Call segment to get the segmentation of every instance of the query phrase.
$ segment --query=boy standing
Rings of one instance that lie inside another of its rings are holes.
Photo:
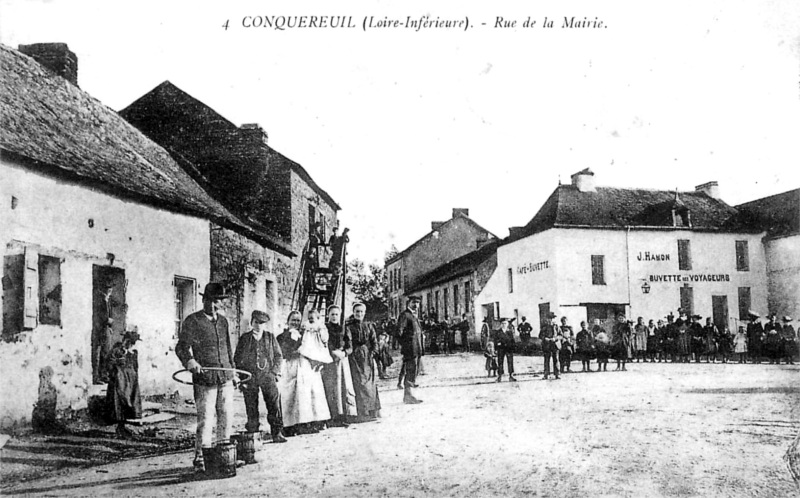
[[[267,419],[270,426],[273,442],[278,443],[287,442],[282,432],[283,426],[280,395],[277,385],[283,360],[282,351],[274,335],[265,331],[270,320],[269,314],[255,309],[251,316],[251,329],[240,338],[234,357],[236,368],[251,373],[252,377],[242,388],[246,409],[247,419],[246,432],[258,432],[260,427],[259,416],[259,390],[263,396],[266,406],[268,415]]]

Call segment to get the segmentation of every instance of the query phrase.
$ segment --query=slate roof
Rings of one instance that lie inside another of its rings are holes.
[[[413,287],[406,291],[406,294],[411,294],[420,290],[472,273],[477,267],[496,254],[498,245],[498,239],[493,239],[474,251],[469,253],[442,265],[423,275],[419,278]]]
[[[451,222],[456,218],[459,217],[464,219],[478,230],[487,234],[490,239],[497,239],[496,236],[481,226],[465,214],[458,213],[449,220],[443,222],[439,229],[430,231],[409,246],[384,262],[386,266],[402,258],[406,254],[424,241],[433,236],[433,233],[441,229],[441,227]]]
[[[150,140],[116,113],[88,94],[43,67],[31,58],[4,45],[0,45],[0,145],[0,150],[5,158],[24,163],[27,167],[82,183],[110,194],[172,211],[204,218],[236,231],[288,255],[294,255],[283,241],[255,229],[243,222],[215,200],[182,169],[164,149]]]
[[[186,156],[188,160],[202,166],[206,169],[230,170],[232,166],[267,173],[270,164],[286,165],[295,172],[321,197],[336,210],[342,209],[331,196],[317,184],[303,166],[287,157],[265,143],[259,144],[257,148],[237,149],[237,145],[247,141],[246,131],[232,123],[207,105],[185,92],[169,81],[165,81],[120,111],[120,115],[159,143]],[[264,168],[258,168],[257,164],[262,164]]]
[[[742,221],[750,226],[767,231],[768,236],[777,237],[800,234],[800,188],[786,192],[748,202],[735,206],[740,213]]]
[[[697,191],[681,192],[663,190],[597,187],[595,191],[582,192],[571,184],[558,186],[529,223],[506,240],[513,241],[552,228],[584,227],[589,228],[621,229],[629,227],[658,229],[673,228],[672,210],[687,209],[690,215],[692,231],[760,231],[751,225],[745,225],[739,217],[737,210],[724,202]]]

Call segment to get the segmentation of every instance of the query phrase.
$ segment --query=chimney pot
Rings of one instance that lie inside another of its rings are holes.
[[[251,139],[266,145],[268,142],[268,134],[259,124],[255,123],[250,123],[246,124],[242,124],[239,128],[242,134],[246,139],[251,140]]]
[[[711,181],[706,183],[699,185],[695,187],[696,191],[699,192],[704,193],[710,197],[716,199],[720,199],[719,185],[717,181]]]
[[[588,168],[584,169],[572,175],[571,176],[572,185],[578,188],[579,192],[593,192],[596,190],[595,186],[594,173]]]
[[[22,53],[31,57],[44,67],[65,79],[77,87],[78,62],[76,54],[69,50],[68,45],[64,43],[35,43],[37,44],[19,45],[18,50]]]

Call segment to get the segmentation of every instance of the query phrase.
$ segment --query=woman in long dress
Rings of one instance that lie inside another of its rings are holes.
[[[285,434],[289,436],[298,434],[318,432],[322,423],[331,418],[320,371],[323,365],[332,361],[327,349],[327,330],[318,320],[318,312],[312,310],[309,314],[309,323],[301,329],[301,315],[299,311],[291,311],[288,320],[288,327],[277,337],[285,358],[280,387]]]
[[[328,310],[328,319],[326,325],[328,333],[328,349],[333,361],[323,366],[322,375],[327,400],[332,419],[329,425],[336,426],[345,426],[357,415],[355,395],[348,357],[352,352],[351,338],[340,322],[341,310],[338,306],[330,306]]]

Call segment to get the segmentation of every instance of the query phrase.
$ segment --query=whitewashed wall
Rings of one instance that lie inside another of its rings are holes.
[[[626,304],[629,317],[641,316],[656,319],[677,310],[680,305],[680,287],[687,284],[694,289],[694,311],[704,317],[712,316],[712,295],[727,295],[729,322],[732,327],[738,323],[738,289],[745,286],[751,288],[751,307],[765,315],[767,311],[767,271],[764,245],[760,242],[763,234],[704,233],[687,230],[634,230],[552,229],[499,247],[497,270],[475,301],[475,315],[478,322],[482,319],[481,305],[498,301],[502,316],[512,316],[514,308],[538,329],[538,304],[549,302],[552,311],[561,316],[566,316],[576,329],[579,322],[586,319],[586,307],[581,303],[603,303]],[[791,270],[797,275],[798,248],[793,246],[795,253],[783,247],[774,249],[782,254],[781,259],[775,258],[776,273],[781,275],[774,285],[791,300],[793,284],[797,297],[797,279],[791,280]],[[679,239],[690,240],[692,270],[678,270],[678,252],[677,243]],[[605,285],[592,285],[591,255],[604,255]],[[747,240],[749,252],[749,271],[737,271],[736,266],[736,240]],[[514,287],[512,293],[508,293],[508,267],[513,269]],[[547,268],[536,268],[537,263],[547,262]],[[647,281],[649,293],[643,293],[642,286]],[[668,274],[667,279],[654,277]],[[789,303],[781,309],[792,309]]]
[[[55,382],[59,392],[58,409],[79,409],[85,407],[92,376],[91,351],[92,316],[92,264],[109,265],[108,253],[115,254],[113,266],[123,268],[128,282],[126,300],[128,306],[127,326],[137,326],[143,340],[138,345],[140,364],[140,384],[144,394],[169,392],[175,387],[170,374],[181,367],[173,352],[175,341],[173,278],[177,275],[196,279],[199,290],[209,279],[209,250],[210,238],[208,221],[118,199],[82,186],[55,179],[4,161],[0,165],[0,234],[4,256],[24,246],[37,246],[41,253],[62,257],[62,326],[42,326],[21,333],[16,341],[0,343],[0,375],[4,380],[0,385],[0,418],[4,427],[27,423],[37,396],[40,369],[50,365],[55,371]],[[11,208],[11,196],[17,199],[16,209]]]

